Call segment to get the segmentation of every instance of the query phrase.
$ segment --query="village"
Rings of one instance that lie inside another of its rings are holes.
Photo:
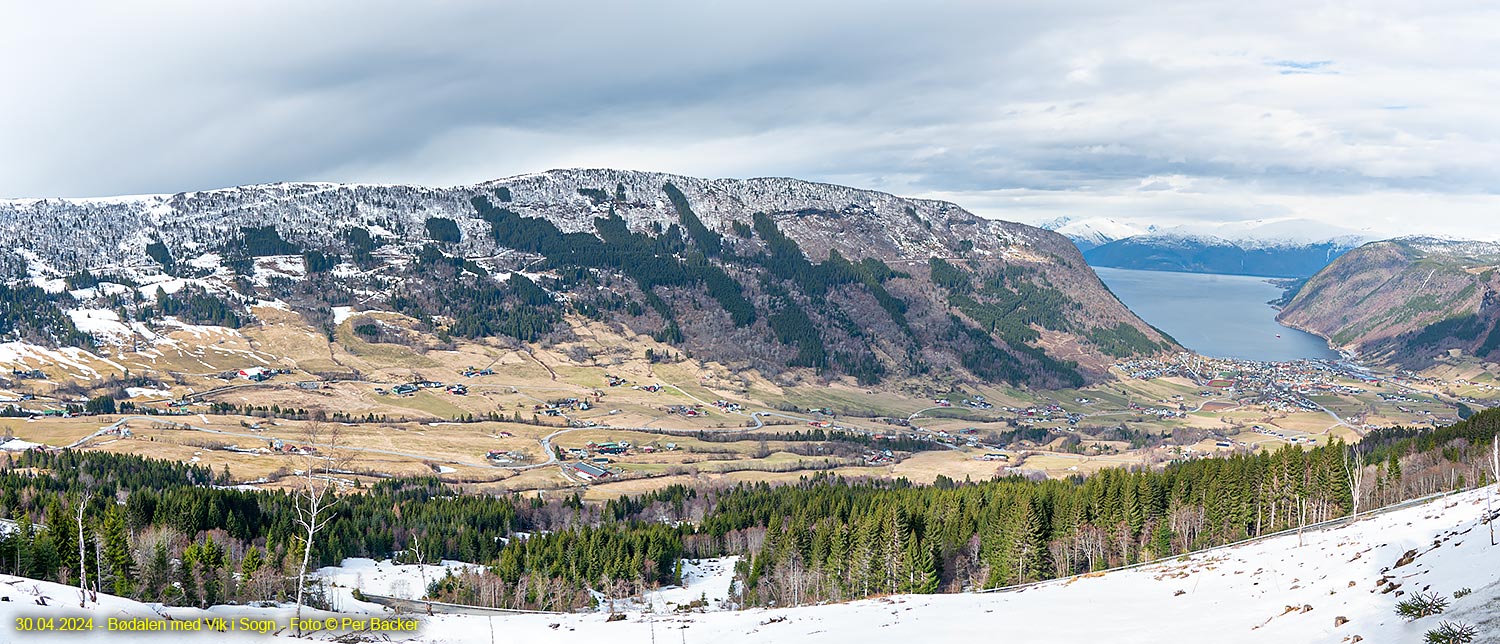
[[[1069,476],[1106,467],[1152,465],[1231,452],[1354,440],[1380,427],[1431,425],[1454,421],[1464,408],[1481,409],[1500,392],[1483,374],[1376,373],[1351,361],[1253,362],[1180,354],[1167,359],[1121,361],[1111,369],[1116,378],[1078,389],[1047,391],[969,384],[919,397],[832,384],[779,390],[685,362],[669,364],[638,357],[581,367],[563,351],[500,351],[475,345],[422,354],[359,341],[345,320],[331,346],[342,363],[359,365],[359,375],[329,375],[257,350],[268,338],[236,338],[239,353],[193,349],[177,363],[230,363],[198,376],[160,370],[160,357],[117,355],[110,360],[136,360],[130,382],[104,397],[79,386],[107,363],[84,363],[64,354],[12,364],[0,385],[0,418],[15,437],[0,449],[75,447],[140,452],[231,468],[236,480],[267,487],[295,467],[288,457],[319,457],[330,449],[303,437],[309,423],[338,423],[359,457],[348,479],[430,474],[489,490],[639,490],[689,479],[780,480],[814,471],[931,481],[934,477]]]

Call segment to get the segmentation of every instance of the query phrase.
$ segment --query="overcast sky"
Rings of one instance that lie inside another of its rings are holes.
[[[1304,217],[1384,234],[1426,232],[1495,237],[1500,226],[1500,12],[1488,2],[995,2],[520,2],[257,2],[3,3],[0,16],[0,197],[81,196],[167,192],[286,180],[461,184],[559,167],[616,167],[715,177],[790,176],[952,200],[980,214],[1022,221],[1103,216],[1148,223]]]

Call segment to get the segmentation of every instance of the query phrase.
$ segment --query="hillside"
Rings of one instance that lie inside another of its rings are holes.
[[[720,572],[733,561],[708,560],[687,567],[685,588],[666,588],[654,594],[655,616],[621,602],[623,621],[608,621],[606,612],[559,615],[440,615],[426,618],[417,635],[391,634],[391,641],[442,643],[489,642],[491,629],[511,642],[552,642],[558,638],[706,642],[936,641],[997,632],[1014,641],[1113,642],[1209,641],[1220,642],[1414,642],[1446,620],[1475,626],[1480,643],[1500,638],[1500,583],[1493,564],[1498,548],[1489,544],[1484,491],[1470,491],[1304,535],[1290,534],[1138,568],[1053,581],[998,594],[902,595],[831,605],[725,611],[716,602],[727,595],[728,577]],[[103,628],[105,618],[245,618],[285,624],[291,609],[218,606],[205,610],[161,607],[103,594],[79,608],[77,588],[0,574],[0,620],[11,626],[17,617],[93,616],[96,626],[90,641],[160,641],[161,633],[107,633]],[[348,586],[407,595],[421,583],[415,566],[386,566],[366,560],[349,560],[345,568],[320,571],[334,583],[339,607],[351,614],[384,611],[376,605],[350,600]],[[1394,614],[1394,604],[1420,590],[1453,598],[1445,613],[1407,623]],[[211,637],[221,641],[263,641],[257,634],[203,632],[185,642]],[[679,610],[700,597],[710,600],[707,607]]]
[[[1494,268],[1500,264],[1500,244],[1416,237],[1368,244],[1344,255],[1308,280],[1278,317],[1283,323],[1324,336],[1334,345],[1358,351],[1368,357],[1412,368],[1426,367],[1438,353],[1454,349],[1493,361],[1500,346],[1496,292],[1500,287]]]
[[[1176,346],[1133,315],[1105,289],[1067,238],[1037,228],[976,217],[956,205],[791,179],[707,180],[662,174],[607,170],[560,170],[453,188],[315,184],[272,184],[188,193],[96,199],[39,199],[0,201],[0,233],[19,242],[0,261],[10,285],[0,287],[0,340],[89,348],[149,342],[164,322],[233,327],[258,324],[249,306],[258,302],[288,307],[331,334],[336,310],[384,310],[402,314],[441,338],[546,344],[575,337],[581,325],[601,323],[668,343],[690,356],[765,373],[807,372],[869,384],[937,374],[1045,387],[1072,386],[1099,377],[1117,357],[1164,353]]]

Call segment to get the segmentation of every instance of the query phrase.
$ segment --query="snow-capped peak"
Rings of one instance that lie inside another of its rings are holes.
[[[1095,246],[1145,233],[1147,228],[1134,224],[1120,221],[1110,218],[1100,217],[1077,220],[1067,217],[1059,218],[1043,223],[1041,227],[1065,235],[1076,242],[1084,242]]]

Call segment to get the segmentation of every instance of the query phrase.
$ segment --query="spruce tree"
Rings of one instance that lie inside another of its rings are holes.
[[[134,562],[124,526],[124,516],[117,505],[111,505],[105,515],[102,528],[102,535],[104,542],[104,556],[113,578],[112,588],[115,595],[128,596],[132,593],[135,582]]]

